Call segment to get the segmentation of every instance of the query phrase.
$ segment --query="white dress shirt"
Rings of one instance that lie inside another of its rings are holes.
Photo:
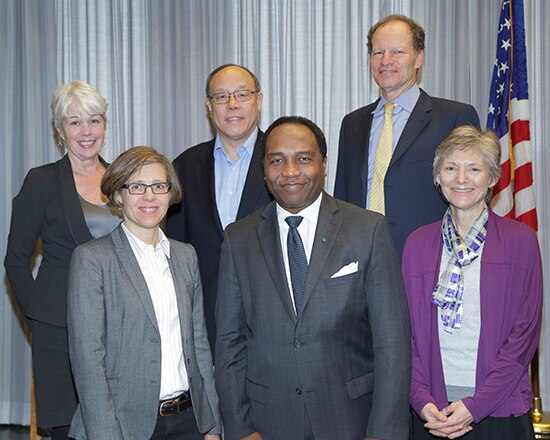
[[[170,399],[189,389],[188,379],[184,361],[178,306],[172,274],[168,264],[168,258],[170,258],[170,243],[159,227],[158,245],[154,246],[142,241],[130,232],[123,223],[122,225],[144,277],[151,297],[160,334],[161,346],[161,383],[159,400]]]

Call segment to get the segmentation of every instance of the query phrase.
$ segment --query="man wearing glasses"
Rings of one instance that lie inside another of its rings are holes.
[[[214,318],[219,262],[224,229],[229,224],[264,206],[272,200],[266,188],[261,167],[260,145],[263,133],[257,128],[263,97],[258,79],[247,68],[233,64],[225,64],[212,71],[206,81],[206,104],[212,124],[216,132],[215,138],[190,148],[177,157],[173,162],[183,187],[183,198],[180,204],[173,206],[169,212],[167,222],[167,235],[172,238],[192,244],[198,255],[203,291],[205,316],[210,344],[213,352],[216,332]]]

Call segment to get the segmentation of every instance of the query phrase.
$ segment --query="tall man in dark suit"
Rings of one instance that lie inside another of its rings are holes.
[[[221,405],[226,439],[269,440],[360,440],[371,438],[398,440],[408,438],[408,397],[410,377],[410,334],[408,312],[400,271],[387,222],[383,216],[335,199],[323,191],[326,168],[326,141],[319,128],[306,118],[284,117],[274,122],[266,132],[263,163],[266,183],[276,202],[227,227],[222,248],[217,309],[216,382]]]
[[[205,315],[210,344],[214,350],[215,330],[214,311],[215,307],[219,260],[224,228],[230,223],[247,215],[272,201],[262,176],[259,142],[264,134],[257,128],[263,97],[258,80],[254,74],[244,67],[226,63],[211,72],[206,81],[206,104],[212,124],[216,131],[216,138],[190,148],[175,159],[173,163],[183,187],[183,198],[181,203],[172,207],[167,218],[167,235],[172,238],[192,244],[197,252],[203,290]]]
[[[334,193],[336,197],[365,208],[377,210],[385,214],[389,222],[393,239],[400,258],[407,236],[418,227],[442,218],[446,206],[432,182],[432,164],[436,148],[449,132],[457,126],[469,124],[479,127],[479,118],[473,106],[453,101],[431,97],[417,86],[418,71],[423,66],[425,33],[422,27],[408,17],[392,14],[371,27],[368,36],[368,46],[372,76],[381,89],[382,96],[376,101],[345,116],[341,126],[338,163]],[[390,150],[385,163],[376,156],[383,129],[385,104],[395,104],[391,116]],[[372,194],[376,192],[377,182],[380,182],[381,199],[386,203],[382,209],[373,208]],[[380,181],[374,176],[381,172]]]

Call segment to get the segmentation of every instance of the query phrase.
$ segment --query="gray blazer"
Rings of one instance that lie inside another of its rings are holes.
[[[316,440],[362,440],[366,436],[393,440],[408,439],[409,388],[411,360],[409,314],[400,270],[387,222],[383,216],[338,200],[324,193],[319,215],[300,314],[295,316],[282,257],[275,203],[227,227],[222,250],[217,306],[216,381],[224,423],[226,440],[235,440],[256,431],[260,432],[264,440],[283,440],[302,438],[306,410]],[[357,261],[357,271],[338,277],[332,277],[345,266]]]
[[[80,403],[72,422],[70,435],[77,439],[149,439],[155,427],[158,412],[161,368],[161,353],[160,336],[152,302],[146,283],[124,231],[120,225],[112,234],[79,246],[74,252],[70,265],[68,292],[68,324],[70,356]],[[196,254],[190,245],[170,240],[171,249],[169,263],[175,286],[180,316],[181,334],[193,406],[199,431],[213,434],[222,433],[213,375],[212,360],[205,327],[201,286]]]

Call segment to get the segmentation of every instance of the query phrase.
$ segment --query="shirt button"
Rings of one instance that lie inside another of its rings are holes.
[[[301,342],[297,339],[294,340],[294,345],[296,348],[300,348],[301,346]]]
[[[295,391],[297,395],[301,395],[302,392],[300,388],[296,388],[296,389]]]

